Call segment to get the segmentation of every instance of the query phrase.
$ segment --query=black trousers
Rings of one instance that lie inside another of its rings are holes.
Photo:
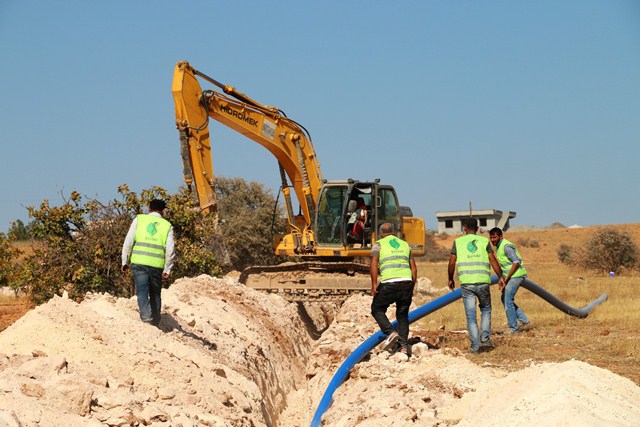
[[[380,283],[378,286],[376,295],[373,299],[371,306],[371,313],[382,331],[387,335],[391,334],[394,330],[386,314],[388,307],[392,304],[396,303],[396,315],[399,340],[400,345],[406,346],[407,342],[409,329],[408,315],[412,300],[414,284],[411,280],[402,282]]]

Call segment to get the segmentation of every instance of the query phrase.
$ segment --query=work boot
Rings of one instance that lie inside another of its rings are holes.
[[[398,333],[394,331],[386,338],[382,345],[382,350],[384,351],[394,349],[395,346],[399,338],[399,337]]]
[[[408,345],[401,345],[399,350],[398,352],[402,354],[404,354],[409,358],[411,358],[412,354],[411,347]]]
[[[494,349],[494,346],[491,340],[489,339],[485,340],[487,341],[481,341],[480,345],[480,349],[486,351]]]

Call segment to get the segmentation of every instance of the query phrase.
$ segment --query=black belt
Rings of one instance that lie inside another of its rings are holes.
[[[402,281],[382,282],[380,283],[383,284],[393,285],[400,284],[413,284],[413,281],[411,280],[404,280]]]

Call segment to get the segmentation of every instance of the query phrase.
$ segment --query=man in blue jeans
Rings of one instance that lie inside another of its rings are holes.
[[[373,300],[371,306],[371,313],[382,331],[387,337],[382,346],[383,350],[395,350],[398,343],[401,352],[409,356],[408,341],[409,326],[408,315],[412,301],[414,287],[417,277],[417,268],[408,243],[394,235],[394,225],[390,223],[385,223],[380,226],[379,233],[380,237],[372,247],[371,254],[370,275],[371,279]],[[394,330],[386,314],[386,310],[392,303],[396,303],[396,315],[398,331]]]
[[[174,244],[173,229],[170,223],[162,217],[167,204],[162,200],[154,199],[149,203],[149,213],[137,215],[133,220],[122,247],[122,263],[121,270],[124,274],[129,268],[128,264],[131,263],[131,270],[136,289],[140,317],[143,322],[158,326],[161,319],[161,300],[162,280],[168,280],[173,265],[174,255]]]
[[[488,238],[476,234],[478,230],[478,224],[476,218],[468,217],[463,222],[463,230],[465,235],[456,239],[453,245],[448,265],[448,285],[451,290],[455,289],[454,273],[457,266],[467,324],[467,329],[471,343],[470,354],[478,354],[481,348],[490,349],[494,346],[490,340],[491,332],[491,297],[490,293],[491,275],[491,267],[499,275],[500,286],[504,286],[504,282],[501,276],[501,270]],[[476,311],[476,299],[481,312],[480,331],[478,327]]]
[[[519,332],[519,325],[525,325],[529,323],[529,319],[520,307],[515,303],[515,296],[519,288],[526,278],[527,274],[526,270],[523,264],[522,257],[514,244],[503,238],[503,233],[501,229],[496,227],[490,230],[490,240],[492,244],[496,249],[496,256],[501,269],[505,284],[500,290],[502,291],[501,300],[505,309],[508,327],[504,334],[511,334]]]

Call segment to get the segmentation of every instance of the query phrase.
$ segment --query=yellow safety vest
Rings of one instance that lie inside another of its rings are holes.
[[[488,284],[491,282],[490,275],[491,271],[490,266],[489,257],[486,249],[489,242],[488,238],[474,234],[469,234],[455,239],[456,251],[456,262],[458,269],[458,275],[461,285],[470,284]]]
[[[503,277],[507,276],[513,264],[505,254],[505,250],[506,246],[510,246],[514,249],[517,256],[520,260],[519,267],[517,271],[510,277],[519,277],[524,276],[527,274],[526,270],[523,265],[522,257],[514,244],[507,240],[503,238],[500,243],[499,247],[497,248],[496,255],[498,261],[501,267]]]
[[[170,222],[161,217],[145,214],[137,215],[137,224],[135,238],[135,242],[132,250],[131,263],[159,268],[163,268],[165,264],[165,255],[167,238],[171,227]]]
[[[405,279],[412,280],[412,276],[411,267],[409,262],[411,251],[410,247],[407,242],[394,236],[388,236],[378,240],[380,247],[379,263],[380,277],[381,282],[393,279]]]

